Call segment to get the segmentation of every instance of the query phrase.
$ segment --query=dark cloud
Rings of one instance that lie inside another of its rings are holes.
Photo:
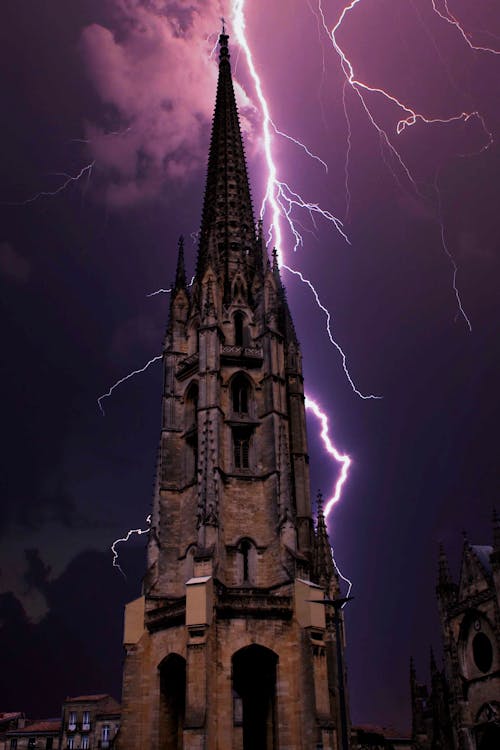
[[[41,558],[38,549],[26,549],[25,553],[27,564],[27,569],[24,574],[24,580],[28,588],[28,592],[34,589],[44,593],[47,587],[51,571],[51,567],[45,564]]]
[[[19,504],[15,518],[16,524],[30,531],[40,530],[45,526],[57,524],[65,530],[94,529],[108,527],[110,520],[99,515],[96,508],[91,512],[84,512],[78,505],[70,490],[62,486],[53,492],[22,499]]]
[[[17,251],[14,248],[9,242],[0,242],[0,275],[11,281],[22,283],[27,281],[31,272],[31,263]]]
[[[122,624],[124,604],[138,595],[138,582],[144,566],[144,544],[129,547],[122,556],[130,577],[126,582],[112,565],[110,554],[89,550],[81,553],[74,558],[60,576],[52,581],[48,580],[48,570],[35,549],[27,551],[29,565],[26,577],[31,586],[43,589],[49,608],[48,612],[38,624],[30,622],[21,604],[11,591],[0,595],[0,662],[3,674],[10,677],[0,681],[0,704],[3,710],[23,710],[31,717],[59,714],[61,702],[67,695],[75,694],[108,692],[119,698],[121,692]]]
[[[211,119],[217,67],[209,56],[219,28],[222,5],[218,2],[197,1],[185,5],[177,2],[140,2],[129,0],[113,0],[114,22],[112,28],[94,23],[84,28],[81,39],[81,49],[91,79],[110,116],[110,126],[88,124],[86,131],[91,156],[108,178],[103,189],[108,205],[119,209],[160,195],[166,180],[183,179],[204,163],[206,134]],[[242,104],[250,104],[240,88]]]

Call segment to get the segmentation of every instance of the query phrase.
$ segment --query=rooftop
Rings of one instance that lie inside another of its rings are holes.
[[[61,718],[50,718],[46,719],[36,720],[27,724],[26,726],[20,729],[12,730],[7,735],[31,735],[34,733],[59,733],[61,726]]]

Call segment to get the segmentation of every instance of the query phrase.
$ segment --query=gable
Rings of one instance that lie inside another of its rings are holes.
[[[489,588],[490,586],[490,574],[491,568],[489,562],[489,556],[493,548],[486,546],[472,546],[466,543],[463,552],[459,582],[459,587],[458,600],[461,601]]]

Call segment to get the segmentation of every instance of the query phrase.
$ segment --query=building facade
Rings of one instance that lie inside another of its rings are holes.
[[[84,695],[66,698],[62,706],[61,737],[61,749],[66,750],[105,750],[114,746],[114,742],[120,725],[120,706],[109,694],[97,694],[95,695]]]
[[[161,432],[143,597],[127,605],[125,616],[125,658],[122,703],[122,725],[118,741],[120,750],[310,750],[348,748],[349,729],[342,686],[343,619],[337,648],[332,607],[315,602],[336,598],[340,592],[320,502],[316,529],[311,504],[301,353],[275,255],[268,257],[261,223],[255,224],[231,71],[227,36],[220,35],[220,63],[196,271],[192,286],[187,285],[182,240],[179,245],[177,268],[164,347],[164,382]]]
[[[55,718],[29,722],[24,725],[8,731],[5,738],[4,750],[58,750],[62,747],[61,742],[61,718]]]
[[[453,581],[444,549],[440,550],[437,592],[444,647],[444,670],[439,670],[431,653],[431,691],[417,681],[413,664],[411,670],[411,682],[414,746],[423,750],[497,750],[500,746],[500,523],[495,513],[494,522],[493,545],[471,545],[465,538],[463,548],[460,575],[458,585]]]

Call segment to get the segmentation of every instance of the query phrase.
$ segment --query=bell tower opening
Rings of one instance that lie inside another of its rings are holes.
[[[244,346],[245,344],[244,337],[245,339],[245,317],[243,313],[238,311],[234,316],[234,337],[236,346]]]
[[[237,651],[232,658],[233,693],[234,709],[234,720],[235,730],[242,733],[242,744],[243,750],[276,750],[276,674],[278,658],[274,652],[264,647],[254,644]]]
[[[185,711],[186,671],[186,660],[177,654],[171,653],[161,663],[159,667],[160,691],[159,734],[159,750],[183,750],[183,731]]]

